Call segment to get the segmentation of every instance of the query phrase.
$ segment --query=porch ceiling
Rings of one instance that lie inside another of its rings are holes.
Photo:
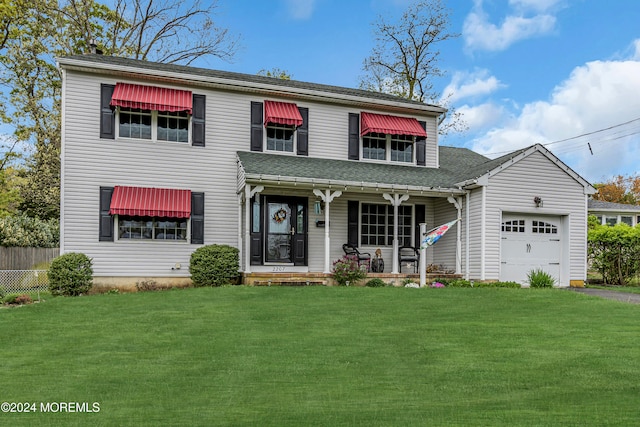
[[[437,194],[462,194],[464,190],[454,185],[458,173],[453,173],[444,168],[430,168],[415,166],[408,166],[356,161],[328,159],[274,154],[259,152],[238,152],[239,175],[245,182],[266,184],[273,183],[312,187],[330,185],[350,187],[351,189],[395,191],[422,192]]]

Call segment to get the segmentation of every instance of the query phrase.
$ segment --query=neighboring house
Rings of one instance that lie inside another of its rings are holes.
[[[61,252],[83,252],[92,258],[96,285],[128,284],[144,278],[167,282],[189,282],[189,257],[196,248],[208,244],[226,244],[238,247],[245,282],[253,282],[261,275],[324,277],[343,254],[342,244],[351,243],[372,254],[379,248],[385,261],[385,274],[413,273],[396,260],[400,245],[420,245],[419,223],[426,223],[428,229],[458,218],[462,219],[427,252],[427,263],[441,265],[471,280],[526,280],[527,271],[541,267],[558,279],[559,286],[582,285],[586,275],[586,224],[588,196],[596,190],[540,144],[492,160],[464,148],[439,147],[437,124],[445,109],[380,93],[332,86],[97,55],[59,58],[63,75],[62,124]]]
[[[636,205],[625,204],[608,202],[590,199],[588,202],[588,213],[597,217],[599,223],[603,225],[615,225],[619,223],[625,223],[631,226],[636,226],[640,221],[640,206]]]

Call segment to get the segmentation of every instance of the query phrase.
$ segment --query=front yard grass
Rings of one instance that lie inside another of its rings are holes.
[[[0,425],[165,425],[258,425],[262,426],[415,425],[513,426],[518,425],[635,425],[640,418],[640,347],[638,343],[639,306],[553,289],[429,289],[338,287],[221,287],[50,299],[39,304],[0,310],[2,383],[0,402],[37,402],[76,402],[99,403],[99,413],[0,413]]]

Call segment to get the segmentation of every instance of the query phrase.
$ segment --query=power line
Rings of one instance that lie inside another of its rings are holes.
[[[640,123],[640,117],[632,120],[590,132],[559,140],[541,144],[546,147],[552,145],[564,142],[571,141],[604,132],[623,127],[636,122]],[[635,135],[640,134],[640,128],[637,130],[633,129],[633,132],[621,130],[620,133],[625,131],[625,134],[611,138],[604,137],[599,141],[588,141],[593,142],[611,141]],[[503,151],[490,153],[486,153],[485,156],[508,154],[514,150],[509,150],[507,151]],[[581,147],[565,147],[575,152],[575,148],[580,149],[586,148],[583,146]]]

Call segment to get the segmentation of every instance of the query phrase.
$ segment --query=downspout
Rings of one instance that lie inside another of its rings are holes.
[[[242,242],[242,216],[243,196],[242,192],[237,194],[238,204],[238,223],[237,221],[238,226],[237,245],[239,252],[239,257],[238,259],[242,262],[244,259],[244,252]],[[242,266],[241,267],[242,270]]]
[[[470,209],[469,205],[470,201],[470,191],[467,191],[466,196],[466,224],[465,231],[466,229],[465,235],[466,239],[465,256],[465,280],[470,280],[470,268],[469,264],[470,260],[470,229],[469,231],[470,223]]]
[[[485,272],[486,252],[485,248],[486,240],[486,187],[482,185],[481,208],[481,246],[480,250],[481,256],[481,263],[480,280],[485,280]]]

